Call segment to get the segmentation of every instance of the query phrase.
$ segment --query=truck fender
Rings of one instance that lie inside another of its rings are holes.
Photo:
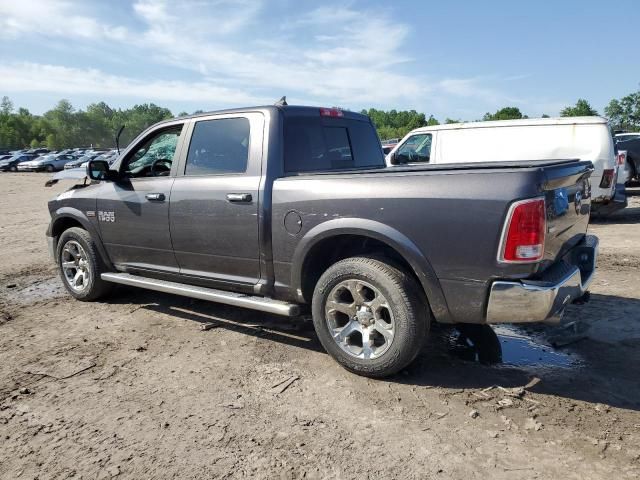
[[[292,280],[291,284],[301,298],[303,268],[307,256],[316,244],[325,239],[340,235],[357,235],[371,238],[386,244],[400,254],[411,267],[419,280],[427,297],[433,314],[437,321],[444,323],[452,323],[444,294],[434,270],[427,258],[409,238],[397,230],[385,224],[372,220],[353,218],[339,218],[324,222],[310,229],[301,239],[296,248],[292,261]]]
[[[72,219],[78,222],[84,229],[88,231],[96,245],[97,249],[105,264],[108,268],[112,269],[113,265],[103,244],[97,228],[82,211],[72,207],[65,206],[56,210],[52,217],[53,217],[47,230],[47,236],[52,237],[56,237],[53,232],[56,230],[56,226],[65,221],[65,219]]]

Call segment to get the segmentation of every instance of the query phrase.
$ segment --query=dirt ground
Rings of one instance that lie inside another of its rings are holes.
[[[597,221],[589,228],[602,239],[600,261],[589,304],[571,307],[561,327],[498,328],[501,350],[496,351],[493,330],[485,331],[472,343],[452,328],[435,327],[421,356],[406,370],[386,381],[374,381],[347,373],[322,351],[307,318],[290,320],[165,294],[122,288],[106,303],[80,303],[67,296],[47,254],[44,234],[48,220],[46,200],[69,187],[70,183],[44,188],[45,174],[0,174],[0,479],[126,478],[137,479],[181,478],[270,478],[635,479],[640,477],[640,189],[631,191],[630,207],[607,221]]]

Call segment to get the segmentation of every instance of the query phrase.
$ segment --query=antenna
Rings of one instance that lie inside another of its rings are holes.
[[[116,144],[118,155],[120,154],[119,141],[120,137],[122,133],[125,128],[125,125],[123,124],[118,131],[117,135],[116,136]]]
[[[288,104],[286,100],[286,96],[282,96],[274,105],[279,106],[287,106]]]

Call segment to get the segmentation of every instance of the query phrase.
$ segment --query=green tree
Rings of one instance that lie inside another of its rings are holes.
[[[483,117],[483,121],[498,120],[507,120],[528,118],[522,114],[519,108],[515,107],[505,107],[498,110],[493,114],[487,112]]]
[[[560,116],[563,117],[592,116],[597,116],[598,112],[592,108],[588,101],[584,99],[579,99],[574,106],[570,106],[566,107],[560,112]]]
[[[0,105],[0,113],[3,115],[8,115],[12,113],[13,111],[13,104],[9,98],[10,97],[4,96],[3,95]]]
[[[427,121],[427,126],[433,126],[438,125],[440,124],[438,120],[431,115]]]
[[[609,119],[611,124],[615,129],[630,130],[640,130],[640,90],[619,99],[612,99],[605,109],[605,114]]]
[[[398,110],[383,111],[372,108],[368,110],[362,110],[362,113],[368,115],[376,127],[379,135],[381,139],[401,138],[413,129],[428,125],[432,125],[437,124],[437,120],[431,115],[428,121],[425,115],[414,110],[406,111],[396,111]]]

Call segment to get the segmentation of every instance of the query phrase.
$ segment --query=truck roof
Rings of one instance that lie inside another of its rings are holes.
[[[411,132],[423,132],[462,129],[488,128],[499,127],[522,126],[568,125],[605,124],[609,121],[601,116],[585,116],[583,117],[566,117],[544,118],[523,119],[513,120],[486,121],[448,124],[423,127],[417,128]]]
[[[285,112],[289,115],[296,116],[320,116],[321,109],[338,110],[342,113],[344,118],[363,120],[369,121],[369,117],[360,113],[351,111],[337,107],[306,106],[300,105],[264,105],[258,106],[246,107],[227,109],[204,112],[174,118],[166,120],[167,123],[179,119],[185,119],[196,118],[213,115],[223,114],[244,113],[263,110],[279,110]]]

